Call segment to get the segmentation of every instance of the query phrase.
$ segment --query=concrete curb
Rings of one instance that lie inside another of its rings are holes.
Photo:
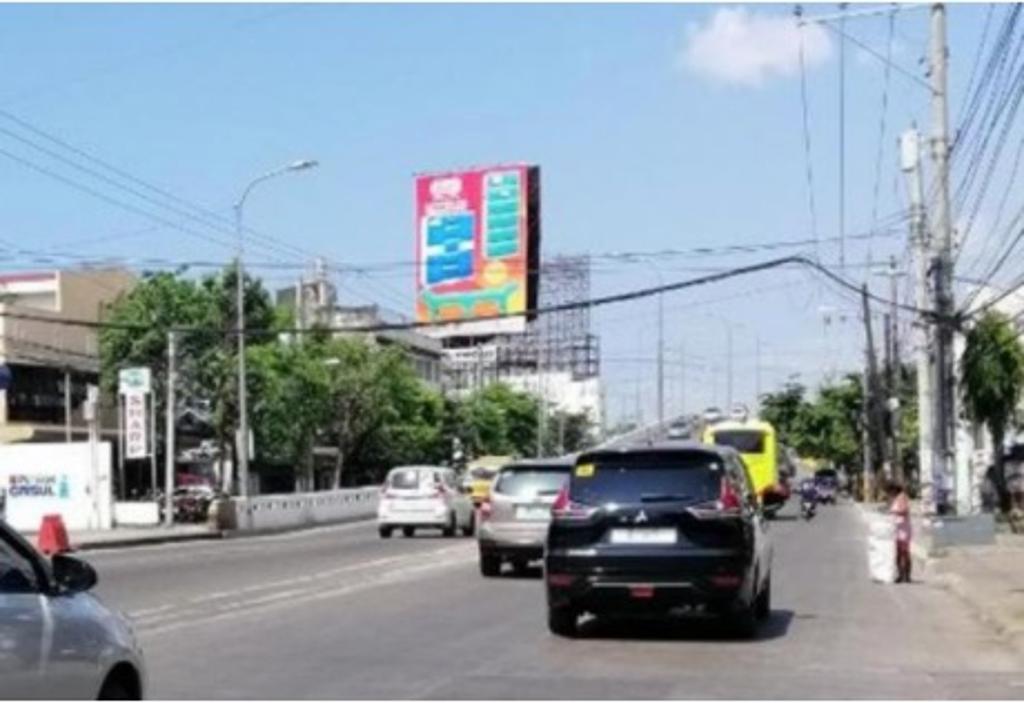
[[[127,537],[119,539],[105,540],[101,539],[87,540],[72,543],[72,551],[87,551],[111,548],[127,548],[139,546],[148,546],[161,544],[200,541],[205,541],[222,539],[225,535],[222,531],[211,531],[207,533],[161,534],[147,535],[133,538]]]
[[[363,516],[346,518],[335,521],[290,527],[272,528],[257,530],[211,530],[207,532],[196,532],[180,534],[155,534],[129,538],[106,540],[85,540],[72,543],[72,551],[88,551],[106,549],[119,549],[196,541],[231,540],[298,532],[361,522],[372,522],[376,516]]]

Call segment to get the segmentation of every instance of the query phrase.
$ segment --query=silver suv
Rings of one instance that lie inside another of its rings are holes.
[[[526,569],[530,561],[542,559],[553,501],[568,481],[574,457],[518,461],[504,466],[497,474],[492,485],[489,499],[480,506],[477,530],[481,574],[487,578],[500,574],[503,563],[510,562],[515,570],[520,572]]]

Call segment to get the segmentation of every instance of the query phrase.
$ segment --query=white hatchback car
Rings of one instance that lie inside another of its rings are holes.
[[[382,538],[390,537],[394,529],[401,528],[405,536],[412,537],[417,528],[441,529],[443,536],[452,537],[460,530],[464,536],[473,536],[475,525],[475,513],[471,498],[461,486],[453,470],[445,467],[425,466],[404,466],[391,469],[383,485],[378,509],[378,521],[379,533]]]
[[[90,564],[67,555],[57,555],[48,561],[0,519],[0,697],[10,699],[104,699],[141,700],[144,694],[145,676],[142,653],[128,620],[88,593],[98,579]]]

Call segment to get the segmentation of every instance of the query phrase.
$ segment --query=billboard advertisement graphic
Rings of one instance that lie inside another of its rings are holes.
[[[415,194],[417,282],[416,315],[420,322],[461,321],[527,311],[533,307],[536,295],[536,257],[539,253],[539,168],[526,166],[509,166],[423,176],[416,178]],[[522,331],[525,327],[525,318],[474,321],[466,325],[439,327],[438,334],[487,334]]]

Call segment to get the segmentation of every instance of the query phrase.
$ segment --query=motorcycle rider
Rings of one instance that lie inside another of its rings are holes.
[[[804,478],[800,484],[801,510],[806,514],[813,514],[816,509],[818,497],[816,484],[813,478]]]

